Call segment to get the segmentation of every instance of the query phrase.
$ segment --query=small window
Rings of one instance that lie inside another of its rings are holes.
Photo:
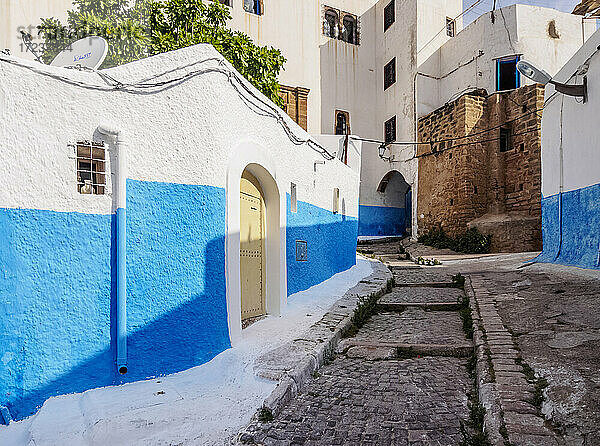
[[[290,209],[292,213],[297,213],[297,187],[295,183],[291,183],[291,194],[290,192],[291,200],[291,204]]]
[[[232,0],[216,0],[220,3],[227,6],[231,7],[233,6],[232,4]]]
[[[264,14],[263,1],[261,0],[244,0],[244,9],[245,11],[253,14],[260,15]]]
[[[335,135],[346,135],[350,133],[349,120],[349,113],[344,111],[337,110],[336,112]]]
[[[396,74],[395,65],[396,59],[394,58],[384,66],[384,91],[396,82]]]
[[[396,118],[395,116],[385,122],[385,142],[386,144],[392,142],[396,140]]]
[[[385,7],[384,12],[384,33],[395,21],[395,0],[393,0]]]
[[[454,204],[454,200],[452,199],[450,199],[450,205],[453,206]]]
[[[357,44],[357,20],[354,16],[349,14],[345,14],[343,19],[342,24],[341,40],[351,44]]]
[[[446,17],[446,33],[448,37],[454,37],[456,33],[456,22],[452,18]]]
[[[333,191],[333,213],[335,214],[339,213],[340,192],[339,188],[334,188]]]
[[[500,146],[500,152],[506,152],[512,150],[512,140],[511,129],[507,127],[504,127],[500,129],[500,140],[499,138]]]
[[[519,59],[518,55],[515,57],[505,58],[497,60],[497,91],[502,91],[520,88],[520,76],[516,66]]]
[[[477,195],[478,193],[478,186],[474,186],[474,194]]]
[[[106,181],[105,168],[105,150],[103,142],[94,142],[85,141],[76,143],[77,161],[77,189],[80,194],[86,194],[103,195],[105,192]]]
[[[331,38],[337,38],[338,30],[339,18],[338,14],[335,10],[331,9],[327,9],[325,12],[323,30],[324,35]]]

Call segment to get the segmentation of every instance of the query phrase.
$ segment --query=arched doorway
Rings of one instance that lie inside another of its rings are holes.
[[[381,194],[382,204],[388,210],[379,217],[383,220],[381,224],[384,228],[385,235],[405,235],[411,226],[412,202],[412,189],[400,172],[396,170],[391,170],[382,179],[379,184],[377,190]]]
[[[268,150],[254,142],[244,141],[233,146],[228,168],[226,188],[227,199],[226,274],[227,314],[231,344],[235,345],[243,338],[242,325],[242,309],[241,232],[241,182],[243,177],[247,179],[249,173],[254,179],[252,183],[263,197],[263,282],[264,314],[278,315],[287,302],[286,251],[286,213],[280,211],[286,209],[286,194],[279,193],[282,189],[276,180],[277,163]]]
[[[241,296],[241,318],[243,322],[256,317],[264,315],[266,311],[265,295],[266,283],[265,252],[266,211],[264,195],[259,181],[249,172],[245,169],[240,182],[240,274]]]

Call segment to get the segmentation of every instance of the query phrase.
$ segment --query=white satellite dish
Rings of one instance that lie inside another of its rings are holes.
[[[108,52],[108,43],[104,38],[96,36],[84,38],[74,42],[58,54],[49,65],[62,67],[79,66],[96,69],[102,64],[106,57]]]

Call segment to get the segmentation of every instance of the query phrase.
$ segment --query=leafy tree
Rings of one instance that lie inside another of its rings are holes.
[[[43,19],[38,31],[45,40],[45,48],[42,58],[47,64],[64,48],[74,41],[87,36],[99,35],[109,41],[109,52],[101,68],[109,68],[156,54],[202,43],[210,43],[245,77],[259,90],[278,105],[282,105],[277,78],[285,60],[280,51],[271,47],[259,47],[246,34],[226,28],[227,20],[231,19],[229,9],[218,2],[198,0],[137,0],[133,2],[126,0],[73,0],[74,9],[69,11],[66,26],[54,18]]]

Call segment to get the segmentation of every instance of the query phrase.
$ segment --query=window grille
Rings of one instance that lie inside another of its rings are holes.
[[[349,134],[349,113],[344,111],[336,110],[336,114],[335,135],[345,135]]]
[[[384,12],[384,33],[395,21],[395,0],[393,0],[385,7]]]
[[[104,142],[98,142],[83,141],[75,143],[77,158],[77,164],[76,168],[77,178],[77,189],[80,194],[86,194],[101,195],[105,194],[106,182],[106,159]]]
[[[384,91],[396,82],[396,74],[395,65],[396,59],[394,58],[384,66]]]
[[[386,121],[384,126],[385,128],[385,143],[389,143],[395,141],[396,139],[396,118],[395,116]]]
[[[328,37],[338,39],[354,45],[359,45],[360,43],[359,21],[356,15],[333,8],[325,6],[323,11],[323,34]]]
[[[356,28],[356,18],[350,14],[346,14],[343,19],[342,26],[341,39],[346,42],[352,44],[356,44],[357,37]]]
[[[446,32],[448,37],[454,37],[456,33],[456,22],[452,18],[446,17]]]
[[[325,36],[332,38],[337,38],[338,29],[339,17],[336,11],[331,9],[327,9],[325,13],[324,28],[323,32]]]

